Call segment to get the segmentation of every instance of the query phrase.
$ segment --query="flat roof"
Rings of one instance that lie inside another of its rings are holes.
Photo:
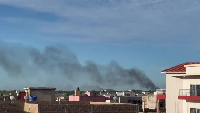
[[[24,90],[29,89],[42,90],[56,90],[56,88],[48,87],[28,87],[23,89],[26,89]]]

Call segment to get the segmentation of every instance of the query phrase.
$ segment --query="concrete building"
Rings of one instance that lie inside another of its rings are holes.
[[[129,103],[138,104],[142,104],[142,96],[120,96],[118,97],[119,99],[119,103]]]
[[[114,96],[116,93],[116,91],[111,89],[103,89],[105,90],[101,90],[100,93],[101,96]]]
[[[82,95],[81,96],[80,91],[78,87],[76,91],[75,89],[75,96],[69,96],[69,101],[83,101],[98,102],[106,102],[106,97],[104,96],[97,96],[95,92],[91,92],[87,91],[85,94],[87,95]]]
[[[154,95],[161,95],[159,94],[164,95],[166,94],[166,89],[156,89],[156,92],[155,90]]]
[[[166,109],[165,104],[166,106],[165,101],[166,97],[165,93],[162,93],[166,91],[164,91],[159,89],[155,92],[153,93],[155,94],[151,93],[152,94],[142,96],[143,103],[142,104],[142,108],[144,111],[148,109],[148,110],[157,111],[157,113],[164,112],[165,112],[165,107]]]
[[[97,102],[106,102],[106,100],[104,96],[69,96],[69,101],[84,101]]]
[[[133,91],[120,91],[116,92],[117,96],[135,96],[137,94]]]
[[[166,74],[166,113],[200,113],[200,62],[187,62],[173,67],[168,69],[163,70],[163,71],[161,72]]]
[[[42,87],[27,87],[29,88],[24,88],[24,89],[28,96],[37,96],[37,101],[55,101],[55,92],[56,88]]]
[[[157,103],[156,105],[157,99],[155,95],[144,95],[146,96],[142,96],[143,103],[142,104],[142,109],[156,109],[157,107]]]
[[[85,94],[89,96],[97,96],[97,93],[95,92],[91,92],[87,91]]]
[[[153,94],[155,92],[153,91],[142,91],[142,94],[146,95]]]

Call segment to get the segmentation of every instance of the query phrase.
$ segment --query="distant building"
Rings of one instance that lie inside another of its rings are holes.
[[[61,94],[62,93],[56,93],[55,96],[56,101],[68,101],[68,95],[67,97],[65,93]]]
[[[24,89],[28,96],[37,96],[37,101],[55,101],[55,92],[56,88],[42,87],[27,87],[29,88],[24,88]]]
[[[100,91],[100,95],[103,96],[114,96],[116,93],[116,91],[112,89],[104,89]]]
[[[137,94],[142,94],[142,90],[136,90],[132,89],[134,90],[130,90],[128,91],[133,91]]]
[[[154,95],[158,95],[161,94],[165,95],[166,93],[166,89],[156,89],[156,92],[155,90]]]
[[[142,96],[119,96],[119,103],[128,103],[137,104],[141,104],[142,106]]]
[[[80,90],[75,90],[75,95],[73,96],[69,96],[69,101],[83,101],[98,102],[106,102],[106,100],[105,96],[97,96],[95,92],[89,92],[89,91],[84,94],[86,95],[81,95],[80,92]]]
[[[133,91],[120,91],[116,92],[117,96],[135,96],[137,94]]]
[[[155,91],[148,90],[150,91],[142,91],[142,94],[147,95],[152,94],[153,96],[154,92]]]

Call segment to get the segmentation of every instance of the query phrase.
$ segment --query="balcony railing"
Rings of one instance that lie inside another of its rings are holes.
[[[200,89],[180,89],[179,92],[179,96],[200,96]]]

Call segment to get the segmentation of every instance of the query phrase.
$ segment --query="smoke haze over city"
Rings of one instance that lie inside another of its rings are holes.
[[[20,88],[34,86],[47,86],[56,87],[59,89],[66,89],[71,90],[74,88],[78,87],[89,90],[98,90],[101,88],[122,89],[126,87],[133,90],[135,86],[139,86],[142,88],[154,90],[155,86],[153,82],[145,75],[145,73],[138,69],[132,68],[134,69],[125,69],[119,64],[115,61],[111,61],[106,65],[100,65],[92,61],[88,61],[84,64],[80,64],[80,63],[77,57],[74,53],[64,46],[57,45],[53,46],[47,46],[41,51],[35,48],[21,45],[16,43],[15,44],[3,42],[1,42],[0,47],[0,66],[1,72],[4,72],[3,78],[4,80],[4,84],[8,84],[4,88],[14,87],[18,89]]]

